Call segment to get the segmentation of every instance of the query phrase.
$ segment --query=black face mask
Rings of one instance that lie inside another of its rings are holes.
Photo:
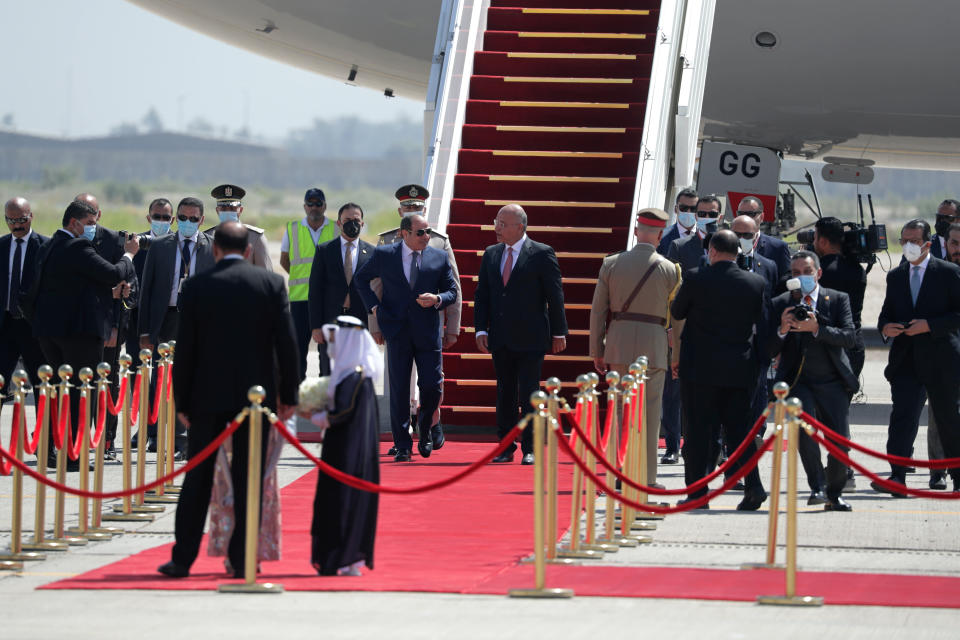
[[[359,236],[362,225],[361,221],[354,219],[352,219],[342,223],[343,232],[350,238],[355,238]]]
[[[935,226],[935,230],[938,236],[945,237],[947,236],[951,223],[951,218],[948,216],[938,215],[936,217]]]

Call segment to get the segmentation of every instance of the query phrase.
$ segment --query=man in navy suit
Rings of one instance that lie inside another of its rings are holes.
[[[560,269],[554,250],[549,246],[532,240],[526,235],[527,215],[519,204],[510,204],[500,209],[493,226],[499,243],[486,248],[482,259],[475,296],[475,323],[477,348],[484,353],[491,353],[497,377],[497,397],[496,408],[498,437],[502,439],[514,426],[522,415],[530,411],[529,396],[539,388],[542,363],[546,352],[559,353],[566,348],[567,327]],[[525,429],[521,440],[522,464],[534,464],[532,430]],[[517,445],[512,445],[493,462],[511,462]]]
[[[757,254],[761,255],[771,260],[776,264],[778,280],[786,277],[790,272],[790,249],[784,241],[761,232],[756,236],[755,245]],[[737,216],[745,215],[753,217],[759,228],[763,221],[763,204],[761,200],[753,196],[746,196],[740,202],[737,208]]]
[[[700,197],[697,204],[696,223],[697,227],[696,233],[678,238],[671,243],[666,255],[672,261],[681,265],[684,274],[690,270],[704,266],[707,253],[705,238],[715,227],[720,221],[723,215],[721,199],[713,194]]]
[[[351,315],[367,327],[367,313],[354,281],[354,274],[372,257],[375,247],[359,238],[364,223],[362,207],[354,203],[347,203],[340,207],[336,224],[340,234],[331,241],[319,245],[313,259],[310,274],[308,299],[309,321],[313,340],[319,344],[325,344],[321,328],[324,324],[331,323],[340,315]]]
[[[696,212],[699,197],[695,189],[687,187],[681,190],[676,197],[674,211],[677,220],[665,231],[656,251],[665,257],[673,240],[696,234]]]
[[[16,366],[21,357],[35,393],[40,381],[37,375],[37,368],[45,363],[38,340],[34,337],[29,323],[22,315],[19,308],[20,295],[30,287],[36,276],[38,255],[41,247],[50,239],[32,230],[32,213],[30,203],[22,197],[15,197],[5,203],[5,217],[10,233],[0,237],[0,269],[4,275],[0,279],[0,298],[3,302],[3,312],[0,316],[0,372],[7,386],[3,390],[7,396],[12,393],[11,376]]]
[[[375,315],[386,342],[389,373],[391,426],[397,452],[394,460],[399,462],[410,461],[412,453],[412,439],[406,426],[409,419],[409,382],[414,361],[417,366],[421,404],[418,450],[424,459],[443,444],[443,435],[441,430],[435,443],[431,429],[431,419],[440,402],[442,387],[440,310],[453,303],[457,298],[458,284],[455,280],[446,253],[428,246],[431,231],[426,218],[420,215],[411,215],[401,219],[402,242],[377,247],[368,261],[360,267],[354,277],[355,287],[368,311]],[[382,280],[382,299],[378,299],[369,282],[378,277]]]
[[[935,219],[934,234],[931,239],[931,243],[930,256],[945,260],[950,260],[947,245],[948,237],[951,224],[960,223],[960,202],[955,199],[945,199],[938,207]]]
[[[957,408],[960,397],[960,267],[930,256],[931,236],[929,223],[915,218],[903,226],[900,240],[906,260],[888,273],[886,295],[878,321],[878,328],[885,339],[894,338],[884,375],[890,383],[893,406],[888,429],[887,450],[888,454],[909,457],[918,429],[920,414],[927,398],[935,418],[946,458],[960,457],[960,413]],[[891,481],[905,485],[906,467],[891,464]],[[955,491],[960,491],[960,468],[949,469]],[[871,483],[875,490],[899,496],[904,494]]]

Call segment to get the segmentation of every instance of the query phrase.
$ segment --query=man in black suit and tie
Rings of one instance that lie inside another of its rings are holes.
[[[953,199],[945,199],[938,207],[935,218],[934,233],[931,239],[931,243],[930,256],[945,260],[950,260],[949,251],[947,245],[949,231],[952,224],[960,223],[960,201]]]
[[[676,222],[666,230],[657,247],[657,252],[666,257],[670,246],[674,240],[681,239],[696,233],[696,214],[699,197],[695,189],[687,187],[681,190],[676,196],[674,212],[676,217]]]
[[[21,293],[28,290],[36,277],[38,256],[41,248],[49,239],[32,230],[33,215],[30,204],[25,198],[15,197],[5,203],[5,217],[10,233],[0,237],[0,268],[3,272],[0,282],[0,298],[3,302],[3,311],[0,317],[0,373],[8,386],[3,390],[8,397],[13,389],[10,381],[19,359],[23,360],[24,367],[34,388],[35,397],[40,381],[36,372],[45,362],[39,343],[33,334],[30,324],[23,316],[19,307]]]
[[[261,385],[266,391],[264,406],[274,410],[282,421],[291,417],[298,401],[298,350],[285,285],[280,275],[245,262],[251,251],[246,226],[230,221],[219,224],[214,236],[215,267],[186,280],[180,295],[176,359],[173,370],[174,393],[179,417],[188,428],[188,454],[193,457],[220,434],[241,409],[250,404],[246,394],[253,385]],[[157,570],[171,577],[185,577],[198,554],[212,488],[216,456],[210,456],[185,475],[175,518],[175,541],[171,560]],[[234,433],[231,475],[234,491],[235,527],[226,552],[235,577],[244,575],[244,558],[246,503],[249,421]],[[264,436],[261,460],[263,470],[268,439]]]
[[[139,348],[154,351],[154,364],[159,356],[155,350],[158,344],[175,339],[180,315],[179,302],[183,285],[188,278],[213,268],[215,263],[211,238],[198,230],[204,219],[203,203],[199,198],[187,197],[178,202],[177,213],[178,228],[176,234],[169,234],[157,239],[152,243],[144,268],[141,286],[137,332],[139,336]],[[175,459],[184,459],[186,451],[186,433],[179,423],[176,430]],[[148,426],[148,451],[156,450],[155,440],[158,426],[154,423]],[[157,386],[151,385],[151,407]]]
[[[509,204],[498,211],[494,227],[498,243],[486,248],[481,264],[475,298],[476,344],[482,353],[491,353],[497,378],[497,394],[496,409],[498,438],[502,439],[530,409],[529,398],[539,388],[542,364],[546,352],[557,353],[565,350],[567,329],[560,268],[554,251],[550,246],[534,241],[526,235],[527,215],[519,204]],[[532,430],[524,429],[521,442],[522,464],[534,464]],[[504,463],[512,461],[517,444],[513,444],[492,462]]]
[[[757,361],[754,353],[753,338],[756,328],[763,321],[764,281],[759,275],[740,269],[735,262],[739,249],[738,237],[731,230],[719,230],[712,235],[708,252],[709,266],[693,270],[684,276],[683,283],[671,307],[673,318],[684,321],[678,363],[675,372],[679,374],[684,411],[687,415],[683,452],[686,484],[690,484],[706,476],[717,462],[717,445],[721,427],[725,428],[729,444],[735,448],[742,442],[750,427],[751,402],[757,381]],[[746,477],[744,497],[737,510],[757,510],[767,496],[755,467]],[[755,453],[755,445],[751,442],[737,464],[742,464]],[[705,488],[690,494],[688,501],[700,498],[707,492]]]
[[[790,271],[790,253],[789,248],[783,240],[760,232],[755,241],[756,253],[770,259],[776,264],[778,271],[778,280],[784,279]],[[737,216],[745,215],[753,217],[759,229],[763,221],[763,204],[761,200],[753,196],[746,196],[740,202],[737,208]]]
[[[147,239],[151,242],[169,234],[174,216],[172,204],[165,198],[157,198],[152,201],[148,207],[148,213],[146,218],[150,226],[149,230],[137,235]],[[139,309],[135,306],[130,312],[130,328],[126,338],[125,347],[128,354],[135,355],[140,351],[139,320]],[[138,283],[142,282],[144,268],[149,249],[149,245],[138,252],[133,261]]]
[[[76,374],[83,367],[95,368],[103,359],[104,345],[111,332],[109,319],[110,307],[103,301],[111,300],[134,274],[132,259],[139,249],[139,239],[133,234],[125,239],[123,255],[117,264],[112,264],[96,253],[92,243],[96,230],[97,210],[84,202],[72,201],[63,215],[62,228],[56,232],[40,251],[36,297],[32,320],[33,334],[38,338],[47,363],[56,368],[62,364],[70,364]],[[79,414],[79,393],[72,393],[71,398],[72,429],[75,433]],[[80,464],[72,461],[67,469],[78,469]]]
[[[926,398],[935,417],[944,453],[947,458],[960,456],[960,414],[957,409],[960,396],[960,267],[930,256],[930,226],[926,221],[916,218],[903,226],[900,239],[905,261],[888,273],[886,295],[878,321],[878,328],[885,339],[894,338],[884,375],[890,383],[893,405],[888,430],[887,453],[909,458],[918,429],[920,415]],[[891,464],[891,481],[905,485],[906,467]],[[949,469],[955,491],[960,490],[960,468]],[[872,482],[873,489],[900,497],[902,493],[885,489]]]
[[[444,444],[442,428],[431,429],[432,418],[439,405],[442,393],[441,342],[443,328],[440,319],[440,310],[454,303],[457,298],[458,288],[446,252],[428,246],[431,231],[425,217],[415,214],[401,218],[402,241],[377,247],[368,261],[360,267],[354,277],[355,289],[360,295],[368,311],[374,314],[385,339],[389,372],[391,426],[396,449],[395,462],[411,461],[412,439],[407,427],[409,418],[409,382],[414,362],[417,366],[421,405],[418,429],[418,450],[424,459]],[[381,278],[382,298],[378,298],[369,285],[374,278]]]
[[[346,203],[339,210],[336,224],[340,231],[339,235],[331,241],[320,245],[315,253],[310,273],[308,301],[310,326],[313,340],[319,344],[324,354],[326,347],[321,327],[325,324],[334,322],[339,315],[349,315],[357,318],[366,328],[367,324],[367,313],[360,295],[353,281],[353,276],[371,257],[376,247],[358,238],[364,225],[362,208],[356,203]],[[321,375],[329,375],[329,360],[321,356]]]
[[[714,230],[722,218],[722,204],[719,197],[713,194],[700,197],[697,204],[696,233],[678,238],[671,243],[666,255],[672,261],[681,265],[684,274],[690,270],[700,267],[706,258],[707,248],[704,244],[706,236]]]
[[[773,302],[772,319],[766,351],[771,358],[780,355],[777,379],[791,385],[791,395],[801,399],[805,411],[839,434],[849,438],[848,416],[850,400],[859,386],[859,380],[852,370],[846,350],[856,342],[849,298],[846,293],[820,286],[819,279],[822,274],[818,255],[809,251],[798,251],[791,259],[791,276],[799,280],[801,288],[779,295]],[[830,454],[825,475],[818,445],[801,429],[799,440],[799,452],[811,491],[807,505],[823,504],[827,511],[852,511],[851,506],[840,497],[847,481],[846,467]]]

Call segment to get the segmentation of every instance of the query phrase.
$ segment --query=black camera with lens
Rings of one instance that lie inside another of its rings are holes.
[[[798,321],[804,321],[811,317],[816,317],[816,312],[811,305],[800,303],[795,306],[791,311],[791,315]]]
[[[149,249],[152,243],[153,239],[145,234],[138,236],[139,248],[140,250],[144,250]],[[130,233],[121,229],[118,233],[121,238],[125,239]]]

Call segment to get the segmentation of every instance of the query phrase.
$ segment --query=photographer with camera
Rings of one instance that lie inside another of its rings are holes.
[[[859,378],[864,365],[865,353],[861,325],[861,316],[867,281],[867,273],[855,256],[844,255],[843,247],[845,230],[843,224],[837,217],[823,217],[816,222],[813,233],[812,247],[820,259],[822,274],[820,281],[821,286],[844,292],[848,295],[856,334],[855,345],[846,351],[854,374]]]
[[[819,257],[815,253],[803,250],[793,254],[791,261],[792,279],[787,282],[788,292],[774,298],[772,316],[775,320],[768,341],[768,355],[772,358],[781,355],[776,379],[791,385],[790,395],[802,400],[804,410],[841,435],[849,437],[849,403],[859,384],[845,352],[855,344],[855,331],[848,294],[819,285],[822,274]],[[847,481],[846,467],[830,454],[825,474],[818,445],[801,430],[798,443],[800,456],[811,492],[807,505],[824,504],[824,509],[830,511],[852,511],[851,506],[840,497]]]

